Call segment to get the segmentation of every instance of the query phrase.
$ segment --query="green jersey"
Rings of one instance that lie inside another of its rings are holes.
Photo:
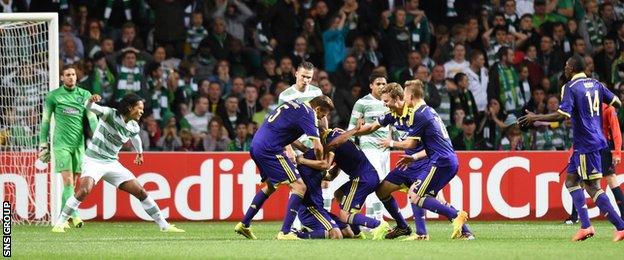
[[[54,114],[55,122],[53,146],[56,148],[75,148],[84,145],[83,117],[87,115],[91,127],[93,128],[97,122],[94,114],[90,113],[85,109],[85,104],[91,95],[88,91],[77,86],[70,90],[63,85],[57,89],[49,92],[45,100],[40,137],[40,144],[44,144],[49,142],[50,122],[51,115]]]
[[[390,110],[386,107],[385,107],[382,101],[377,99],[370,94],[358,100],[354,105],[352,112],[348,129],[351,129],[355,127],[358,118],[364,118],[366,124],[371,123],[376,121],[378,117],[382,116]],[[370,134],[366,135],[360,136],[360,147],[363,149],[379,149],[378,146],[379,139],[388,138],[389,134],[389,126],[385,126]]]
[[[141,141],[139,136],[140,128],[137,122],[133,120],[125,122],[120,113],[115,109],[91,103],[87,103],[87,108],[91,111],[99,116],[100,120],[91,140],[88,144],[85,154],[90,158],[102,161],[113,161],[117,160],[119,152],[124,144],[130,139],[137,152],[142,153]]]

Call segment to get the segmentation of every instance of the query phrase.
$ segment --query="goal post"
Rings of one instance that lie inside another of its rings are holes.
[[[60,175],[53,173],[54,166],[52,157],[50,166],[43,170],[36,169],[34,165],[38,154],[39,136],[44,100],[48,92],[59,87],[59,19],[57,13],[0,13],[0,118],[0,137],[4,131],[4,138],[0,138],[0,182],[3,201],[11,202],[12,209],[12,221],[18,224],[51,224],[60,214],[62,181]],[[50,129],[55,127],[52,119]]]

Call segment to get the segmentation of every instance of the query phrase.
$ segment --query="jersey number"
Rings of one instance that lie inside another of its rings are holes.
[[[586,96],[588,100],[588,104],[590,112],[590,116],[594,116],[594,115],[598,116],[600,113],[600,102],[599,97],[598,90],[595,90],[594,93],[593,98],[591,92],[589,91],[586,92]]]
[[[434,116],[435,120],[439,125],[441,129],[442,134],[445,139],[450,139],[448,132],[443,122],[439,116]]]
[[[272,115],[268,117],[268,122],[273,122],[280,114],[282,110],[290,108],[289,107],[287,104],[283,104],[283,105],[277,108],[275,113]]]

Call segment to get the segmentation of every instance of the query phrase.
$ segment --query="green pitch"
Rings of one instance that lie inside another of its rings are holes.
[[[613,227],[606,221],[597,221],[593,223],[598,235],[584,242],[574,243],[569,242],[577,227],[553,222],[472,222],[470,226],[478,239],[473,241],[453,241],[449,239],[451,227],[447,222],[431,221],[427,224],[432,241],[397,241],[345,240],[339,241],[319,240],[297,241],[277,241],[272,239],[277,233],[280,227],[279,223],[257,223],[252,227],[259,240],[249,241],[234,233],[233,228],[236,223],[228,222],[185,222],[175,223],[179,227],[185,229],[188,233],[168,234],[159,232],[157,226],[150,222],[87,222],[83,229],[72,228],[64,234],[55,234],[50,232],[51,227],[13,225],[12,236],[12,254],[14,258],[43,259],[116,259],[120,258],[151,259],[157,258],[194,259],[218,258],[223,259],[239,258],[245,259],[446,259],[618,259],[624,255],[624,242],[612,243]]]

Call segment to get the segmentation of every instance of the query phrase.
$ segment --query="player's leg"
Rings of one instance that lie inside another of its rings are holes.
[[[132,195],[140,201],[144,210],[158,225],[163,232],[184,232],[184,230],[177,228],[166,221],[160,209],[151,196],[149,196],[141,184],[137,180],[135,176],[126,168],[122,164],[116,161],[109,164],[109,168],[102,178],[107,182]]]
[[[379,180],[383,180],[386,176],[389,170],[389,151],[383,151],[379,149],[362,149],[362,150],[366,157],[373,166],[378,174]],[[366,207],[366,216],[372,218],[379,220],[383,220],[383,205],[379,199],[375,194],[371,194],[367,196],[365,203]]]
[[[364,239],[366,238],[363,233],[360,234],[363,236],[356,237],[354,233],[349,224],[343,222],[339,220],[339,217],[334,214],[330,212],[327,213],[330,217],[336,224],[341,232],[343,238],[359,238]]]
[[[617,205],[620,212],[620,216],[623,220],[624,218],[624,195],[617,180],[617,176],[613,173],[605,176],[605,179],[609,188],[610,188],[614,196]]]
[[[600,186],[600,178],[596,179],[584,180],[585,188],[594,201],[596,205],[609,221],[615,226],[618,231],[624,231],[624,222],[618,215],[615,209],[613,208],[609,199]]]
[[[410,200],[412,204],[416,204],[425,209],[442,215],[453,220],[453,230],[451,238],[460,238],[462,233],[462,228],[467,220],[467,213],[463,211],[458,211],[439,201],[435,197],[440,190],[456,175],[457,169],[457,164],[451,164],[451,165],[439,167],[433,166],[432,165],[427,175],[421,174],[410,188],[409,193]]]
[[[74,196],[75,190],[75,181],[73,173],[74,171],[74,165],[72,159],[72,152],[70,148],[55,148],[53,152],[54,152],[55,165],[56,170],[61,173],[63,184],[63,189],[61,199],[61,205],[64,206],[70,197]],[[77,216],[75,211],[72,216]]]
[[[277,235],[277,239],[282,239],[286,240],[295,239],[299,239],[295,234],[290,232],[293,223],[306,191],[306,187],[294,165],[284,153],[273,156],[271,160],[266,160],[262,167],[267,170],[268,179],[270,183],[288,183],[291,192],[289,198],[287,205],[286,212],[281,230]]]
[[[340,221],[345,222],[355,227],[363,226],[372,229],[373,239],[383,239],[389,228],[389,224],[383,220],[380,221],[376,219],[368,217],[363,214],[359,214],[361,207],[364,203],[368,195],[374,192],[379,181],[375,172],[374,175],[367,175],[369,176],[375,176],[369,180],[358,178],[351,180],[340,188],[343,194],[347,194],[343,198],[340,205],[341,208],[339,216]],[[357,235],[356,230],[354,230],[355,235]]]
[[[77,182],[79,178],[77,177],[81,176],[84,153],[84,146],[80,146],[76,148],[75,148],[71,154],[71,160],[73,171],[73,175],[74,183],[78,183]],[[78,213],[78,211],[74,211],[71,218],[72,218],[73,225],[78,228],[80,228],[84,226],[84,222],[80,217]]]
[[[52,232],[65,232],[64,229],[69,227],[66,222],[71,216],[73,212],[77,211],[80,204],[87,196],[101,177],[101,174],[94,172],[94,174],[86,174],[81,177],[80,182],[80,187],[76,193],[68,199],[63,208],[59,217],[52,230]]]
[[[381,183],[377,188],[375,192],[378,197],[381,201],[383,205],[390,215],[394,218],[397,223],[397,229],[401,230],[401,235],[409,235],[412,231],[400,212],[398,205],[396,201],[392,196],[391,193],[400,189],[401,189],[401,184],[409,181],[405,175],[405,171],[397,168],[391,171]],[[394,232],[391,231],[389,234]]]
[[[298,211],[300,220],[301,220],[303,227],[301,231],[296,232],[298,237],[304,239],[323,239],[327,238],[334,239],[342,239],[342,234],[336,222],[331,217],[327,211],[323,208],[316,208],[312,206],[308,207],[301,206]]]
[[[275,167],[276,162],[270,163],[266,162],[269,161],[274,160],[272,156],[265,156],[267,157],[257,156],[252,150],[249,155],[259,169],[262,180],[266,185],[258,191],[254,197],[244,216],[242,221],[235,226],[235,232],[249,239],[258,239],[253,233],[250,227],[252,220],[262,207],[264,203],[276,189],[275,185],[268,178],[268,172],[278,170],[280,169]]]

